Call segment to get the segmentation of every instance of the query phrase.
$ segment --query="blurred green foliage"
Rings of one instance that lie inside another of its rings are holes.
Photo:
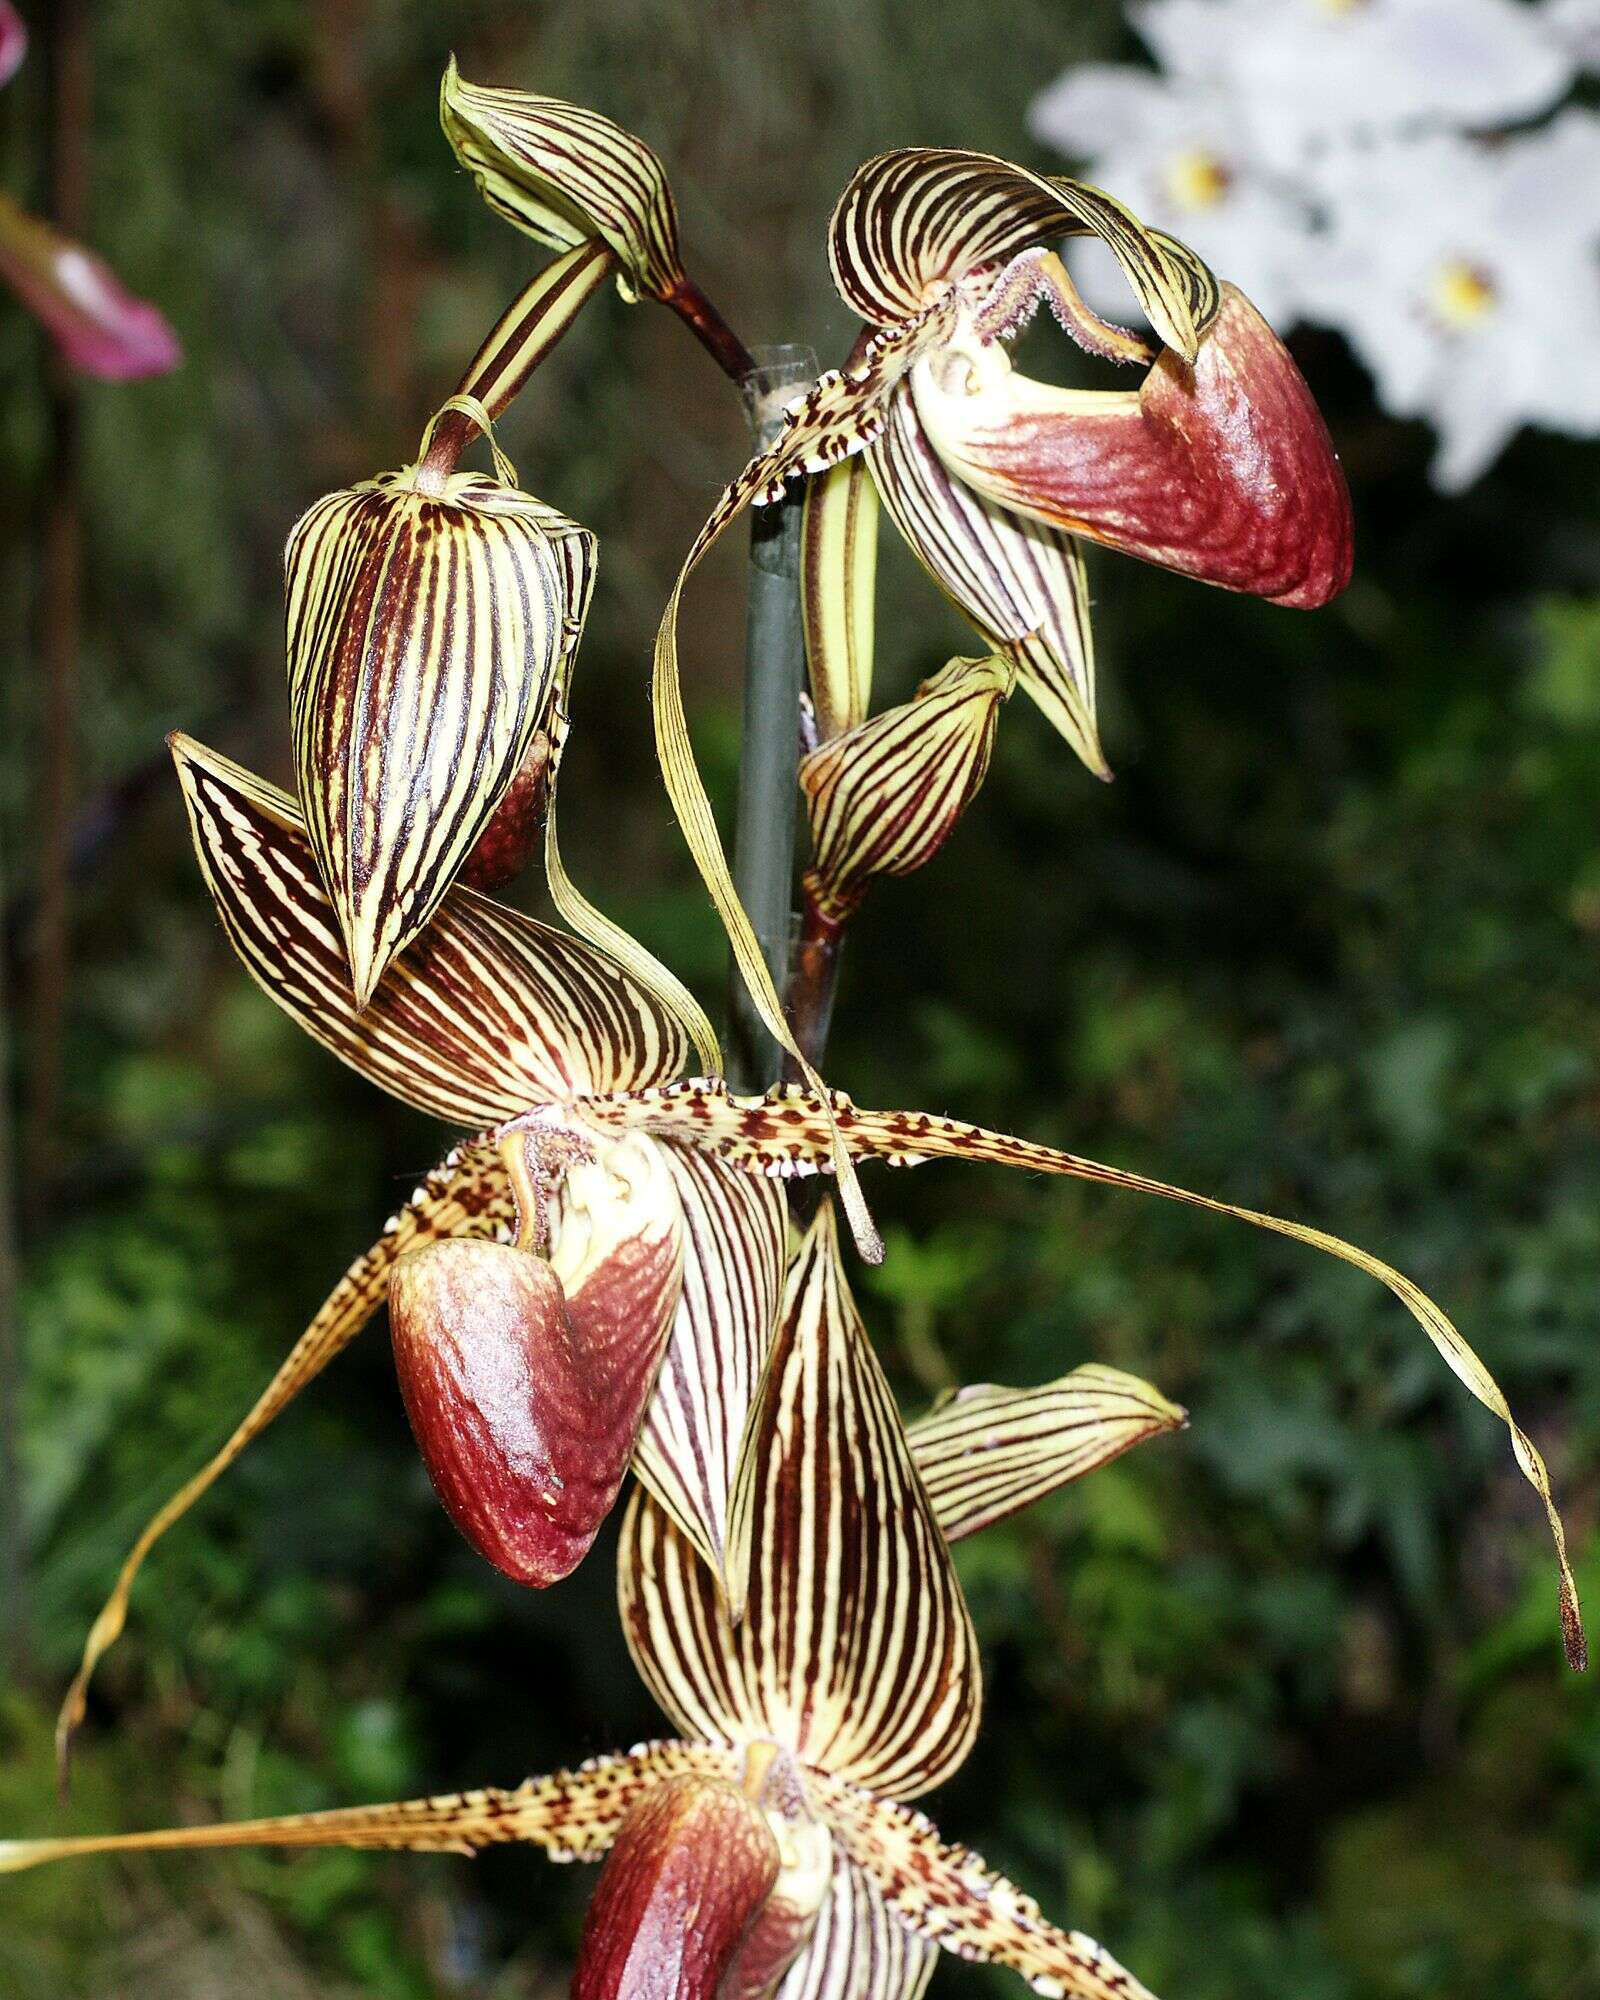
[[[878,889],[850,950],[831,1072],[864,1099],[957,1111],[1336,1229],[1398,1262],[1456,1313],[1549,1455],[1581,1557],[1600,1505],[1599,1152],[1600,483],[1594,449],[1528,436],[1473,493],[1444,504],[1423,484],[1426,438],[1376,419],[1359,372],[1333,341],[1300,350],[1350,465],[1363,537],[1356,586],[1314,620],[1220,597],[1108,558],[1093,564],[1115,786],[1095,786],[1019,702],[978,806],[930,875]],[[941,1820],[1177,2000],[1577,2000],[1600,1986],[1600,1697],[1562,1670],[1545,1529],[1492,1420],[1466,1398],[1388,1295],[1339,1266],[1210,1218],[1099,1192],[946,1166],[868,1183],[892,1253],[859,1290],[909,1407],[956,1379],[1038,1380],[1093,1356],[1145,1373],[1191,1408],[1193,1427],[960,1551],[987,1657],[991,1713],[982,1753],[935,1803]],[[106,819],[77,893],[64,1178],[30,1226],[25,1287],[32,1673],[0,1706],[0,1821],[7,1833],[269,1812],[515,1779],[658,1729],[615,1630],[609,1539],[570,1585],[538,1597],[489,1576],[449,1530],[411,1448],[380,1328],[358,1343],[159,1550],[99,1684],[69,1812],[55,1806],[47,1721],[117,1560],[146,1514],[220,1441],[340,1270],[443,1140],[336,1067],[249,988],[203,907],[173,792],[159,773],[148,803]],[[582,97],[646,133],[671,161],[698,272],[751,338],[808,337],[832,360],[851,331],[825,282],[821,227],[850,167],[892,142],[965,142],[1033,158],[1020,134],[1027,96],[1072,57],[1115,47],[1116,9],[1020,0],[1003,23],[966,0],[820,0],[804,8],[392,0],[109,0],[96,11],[99,240],[179,324],[191,359],[173,380],[91,395],[84,797],[141,770],[180,724],[281,775],[286,761],[276,590],[282,534],[316,491],[398,461],[529,260],[454,172],[432,121],[437,72],[452,45],[468,73]],[[511,2000],[564,1991],[587,1878],[500,1852],[475,1863],[332,1855],[88,1863],[0,1888],[0,1995]],[[606,300],[587,317],[505,428],[527,483],[602,533],[602,584],[580,675],[568,845],[585,885],[712,993],[722,953],[652,775],[643,676],[664,587],[741,442],[739,412],[667,315]],[[0,830],[25,945],[38,691],[26,660],[44,442],[38,344],[19,314],[0,312],[0,636],[7,648]],[[702,752],[727,798],[740,624],[736,552],[697,585],[684,652]],[[886,546],[881,641],[891,694],[967,642],[900,553]],[[19,192],[37,177],[43,97],[31,67],[7,97],[0,166]],[[947,1964],[936,1992],[1017,1991],[1008,1978]]]

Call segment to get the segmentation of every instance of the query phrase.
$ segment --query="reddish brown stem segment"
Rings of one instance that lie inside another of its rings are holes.
[[[663,300],[683,320],[723,371],[737,383],[742,384],[757,370],[756,360],[694,281],[685,277]]]
[[[803,882],[803,902],[799,934],[793,952],[785,1009],[800,1047],[814,1067],[820,1062],[830,1030],[847,920],[830,917],[817,905],[809,877]],[[796,1066],[788,1081],[803,1080]]]

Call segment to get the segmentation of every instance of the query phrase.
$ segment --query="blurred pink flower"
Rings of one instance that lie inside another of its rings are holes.
[[[69,368],[102,380],[129,380],[171,372],[184,356],[176,333],[156,306],[129,293],[102,258],[20,209],[9,197],[0,192],[0,278],[45,327]],[[11,80],[26,55],[28,42],[27,28],[9,0],[0,0],[0,87]]]
[[[0,278],[47,329],[68,366],[103,380],[129,380],[169,372],[182,362],[182,348],[170,324],[155,306],[128,293],[103,259],[26,213],[0,193]]]
[[[0,0],[0,87],[11,80],[20,66],[27,51],[28,39],[26,26],[9,0]]]

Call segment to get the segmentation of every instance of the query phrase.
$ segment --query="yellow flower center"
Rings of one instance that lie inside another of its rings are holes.
[[[1454,330],[1466,330],[1476,325],[1496,308],[1497,296],[1493,283],[1483,271],[1463,260],[1455,259],[1440,266],[1433,275],[1430,286],[1430,299],[1436,313],[1447,327]]]
[[[1179,152],[1167,163],[1164,176],[1169,196],[1179,208],[1189,212],[1201,211],[1215,206],[1226,194],[1233,178],[1226,164],[1211,153],[1199,147],[1192,147]]]
[[[1350,15],[1368,4],[1368,0],[1314,0],[1314,4],[1327,15],[1338,17]]]

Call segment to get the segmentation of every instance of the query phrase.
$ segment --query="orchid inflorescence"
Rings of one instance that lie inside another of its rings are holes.
[[[825,1082],[815,963],[855,919],[872,882],[928,863],[983,785],[1000,707],[1020,685],[1092,769],[1101,773],[1083,541],[1293,607],[1325,603],[1350,576],[1350,502],[1325,429],[1292,359],[1245,297],[1105,193],[971,152],[906,150],[868,162],[843,193],[829,235],[835,281],[865,325],[851,357],[792,403],[778,436],[728,483],[688,555],[657,634],[653,696],[664,779],[760,1017],[789,1055],[793,1080],[755,1096],[728,1087],[712,1022],[677,978],[577,891],[560,858],[555,811],[572,676],[595,575],[595,537],[520,487],[493,426],[601,283],[668,304],[735,380],[753,372],[749,352],[683,268],[675,204],[657,156],[597,113],[526,93],[469,86],[451,64],[442,91],[445,134],[495,211],[555,252],[498,322],[407,466],[316,502],[288,538],[286,643],[297,798],[182,734],[171,743],[201,869],[227,936],[255,981],[309,1034],[383,1090],[473,1136],[460,1140],[339,1281],[233,1436],[144,1528],[91,1632],[57,1731],[62,1760],[152,1546],[387,1303],[402,1397],[430,1479],[462,1535],[508,1577],[545,1588],[579,1565],[632,1472],[617,1565],[626,1643],[676,1736],[513,1788],[210,1827],[0,1844],[0,1871],[97,1851],[257,1844],[456,1851],[526,1841],[556,1859],[602,1859],[573,1993],[893,2000],[923,1991],[940,1949],[1012,1967],[1039,1993],[1125,2000],[1146,1990],[1090,1938],[1051,1926],[1031,1900],[909,1807],[968,1757],[980,1723],[980,1652],[948,1546],[1186,1420],[1154,1387],[1096,1364],[1034,1389],[975,1385],[904,1422],[853,1303],[833,1195],[789,1207],[788,1184],[831,1172],[860,1250],[881,1256],[855,1167],[956,1158],[1093,1181],[1203,1207],[1321,1249],[1375,1276],[1400,1299],[1474,1396],[1502,1418],[1555,1535],[1567,1652],[1584,1659],[1577,1599],[1543,1462],[1455,1325],[1400,1272],[1330,1234],[928,1112],[864,1110]],[[739,901],[694,758],[679,689],[678,608],[694,567],[740,513],[803,477],[809,750],[799,770],[812,841],[795,978],[781,995]],[[871,713],[873,568],[879,501],[983,642],[898,706]],[[1016,373],[1008,344],[1041,307],[1083,348],[1145,372],[1132,391],[1062,391]],[[1150,327],[1146,336],[1105,321],[1082,301],[1055,246],[1087,234],[1111,249]],[[557,929],[492,899],[541,840]],[[492,445],[492,474],[459,469],[477,436]]]

